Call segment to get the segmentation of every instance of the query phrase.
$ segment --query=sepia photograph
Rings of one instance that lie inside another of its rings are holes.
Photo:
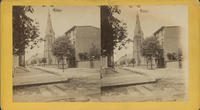
[[[101,101],[106,102],[145,102],[149,101],[153,102],[166,101],[186,101],[188,96],[188,83],[187,60],[187,45],[188,23],[187,6],[181,5],[139,5],[135,6],[101,6],[101,41],[102,69],[101,76],[102,76],[101,83]]]
[[[100,28],[100,11],[99,7],[93,6],[19,6],[13,6],[13,102],[48,102],[67,101],[72,102],[76,101],[80,102],[91,101],[97,101],[99,97],[97,97],[100,93],[100,84],[99,82],[100,76],[99,72],[101,63],[100,62],[101,43]]]
[[[13,52],[13,71],[12,75],[13,81],[13,102],[157,102],[184,101],[188,101],[188,7],[185,5],[145,5],[107,6],[65,6],[44,5],[40,6],[13,6],[12,12]]]

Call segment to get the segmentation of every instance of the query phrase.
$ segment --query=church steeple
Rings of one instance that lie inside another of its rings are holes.
[[[52,49],[53,44],[55,40],[55,31],[54,33],[52,23],[50,13],[48,10],[47,26],[45,31],[44,44],[44,58],[48,59],[47,60],[47,64],[55,64],[56,60],[55,56],[53,56]]]
[[[53,34],[54,36],[55,33],[53,29],[51,18],[50,12],[48,11],[47,25],[46,27],[45,34],[48,35],[48,34],[52,35]]]
[[[137,12],[136,19],[136,23],[134,32],[134,36],[139,36],[143,37],[143,33],[140,23],[139,14]]]
[[[139,65],[143,62],[142,53],[141,54],[142,47],[142,43],[144,38],[143,37],[143,33],[140,23],[140,21],[138,13],[137,12],[136,19],[136,23],[134,33],[133,42],[134,40],[133,45],[133,57],[136,61],[136,64]]]

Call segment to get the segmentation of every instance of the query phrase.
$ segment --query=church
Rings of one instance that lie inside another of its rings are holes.
[[[142,43],[144,40],[143,33],[140,23],[139,15],[137,13],[136,18],[136,23],[134,32],[133,43],[133,58],[134,58],[136,62],[136,66],[137,64],[138,66],[144,64],[145,60],[144,62],[144,57],[143,57],[141,52],[142,48]]]
[[[140,23],[139,14],[137,14],[136,17],[136,22],[134,31],[133,42],[133,53],[131,54],[126,54],[118,59],[116,62],[117,65],[129,65],[130,61],[133,59],[135,59],[135,63],[136,61],[135,65],[139,66],[147,64],[145,63],[145,59],[142,55],[142,44],[144,40],[143,33]]]
[[[50,13],[48,12],[47,24],[45,33],[44,44],[44,58],[46,58],[46,64],[49,65],[53,65],[57,63],[56,58],[53,54],[52,49],[53,44],[55,40],[55,32],[54,32],[52,24],[51,17]]]

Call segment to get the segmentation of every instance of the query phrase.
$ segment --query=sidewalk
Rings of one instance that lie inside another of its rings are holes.
[[[49,67],[35,66],[34,68],[47,72],[53,74],[64,77],[69,78],[74,78],[89,77],[93,78],[95,77],[99,79],[100,77],[99,71],[100,71],[99,69],[87,68],[70,68],[64,69],[64,71],[63,73],[63,69],[59,69],[56,67]]]
[[[66,82],[71,79],[78,78],[79,78],[83,80],[88,80],[85,82],[92,83],[96,83],[99,79],[100,77],[99,70],[95,69],[83,68],[68,68],[63,71],[62,69],[59,69],[55,67],[49,67],[35,66],[30,68],[28,67],[25,69],[30,71],[24,71],[24,69],[18,68],[14,76],[13,81],[13,86],[15,87],[19,86],[36,85],[46,84],[57,83]],[[89,81],[88,79],[90,79]]]
[[[99,83],[99,80],[101,85],[98,86],[105,87],[114,86],[118,86],[134,84],[138,84],[151,83],[156,82],[156,79],[151,76],[146,74],[129,71],[121,69],[118,69],[115,71],[108,69],[109,70],[105,70],[109,72],[109,73],[104,75],[102,79],[100,81],[100,71],[99,69],[83,68],[69,68],[64,70],[64,73],[62,69],[55,68],[51,67],[40,67],[38,66],[34,68],[36,68],[44,71],[49,72],[52,74],[54,74],[70,79],[77,78],[81,78],[79,79],[86,80],[82,82],[87,82],[91,84],[92,83]]]
[[[176,64],[172,62],[173,63],[168,63],[167,68],[155,68],[152,70],[146,68],[148,67],[144,66],[126,67],[116,67],[115,70],[110,71],[112,70],[110,69],[104,70],[104,75],[102,80],[101,81],[101,86],[104,87],[114,86],[131,85],[137,84],[151,83],[155,82],[160,79],[178,79],[182,78],[182,80],[185,80],[187,77],[186,72],[184,72],[184,69],[180,69]]]
[[[25,86],[38,85],[45,84],[49,84],[54,83],[65,82],[69,80],[65,77],[59,76],[54,74],[50,74],[46,72],[40,71],[32,68],[28,68],[26,69],[30,71],[24,71],[18,68],[18,69],[15,74],[13,78],[13,85],[14,87]]]
[[[116,70],[110,73],[105,74],[101,80],[101,86],[102,88],[107,87],[118,86],[133,85],[144,84],[148,83],[152,83],[156,82],[156,78],[153,77],[149,75],[145,74],[132,71],[126,69],[118,68],[116,69],[114,69]]]
[[[184,73],[185,75],[184,70],[184,69],[175,68],[170,66],[166,68],[155,68],[152,70],[148,69],[144,66],[137,66],[133,67],[119,67],[122,69],[130,71],[139,73],[152,76],[153,77],[157,79],[164,78],[174,77],[178,77],[181,76],[181,78]]]

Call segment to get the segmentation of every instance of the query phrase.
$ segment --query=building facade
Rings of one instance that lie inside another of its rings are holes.
[[[135,60],[136,61],[136,65],[139,65],[144,64],[144,57],[143,57],[141,52],[142,48],[142,43],[144,39],[143,34],[143,33],[140,23],[139,15],[137,13],[136,18],[136,23],[134,32],[133,43],[133,57]]]
[[[45,57],[47,62],[45,63],[48,65],[56,64],[57,62],[56,63],[56,58],[53,54],[52,51],[52,47],[55,40],[55,33],[53,29],[51,18],[50,13],[48,13],[47,25],[45,33],[44,44],[44,59]]]
[[[164,26],[160,28],[155,32],[154,31],[154,36],[158,39],[161,46],[163,50],[163,53],[165,61],[169,61],[170,60],[168,56],[170,54],[175,54],[177,56],[179,54],[183,54],[179,52],[182,52],[181,39],[180,41],[181,37],[181,27],[179,26]]]
[[[65,33],[66,37],[70,37],[69,38],[75,50],[75,56],[74,54],[75,60],[74,58],[75,67],[86,68],[96,68],[100,67],[101,63],[100,62],[100,56],[101,44],[101,40],[100,29],[92,26],[74,26]]]

